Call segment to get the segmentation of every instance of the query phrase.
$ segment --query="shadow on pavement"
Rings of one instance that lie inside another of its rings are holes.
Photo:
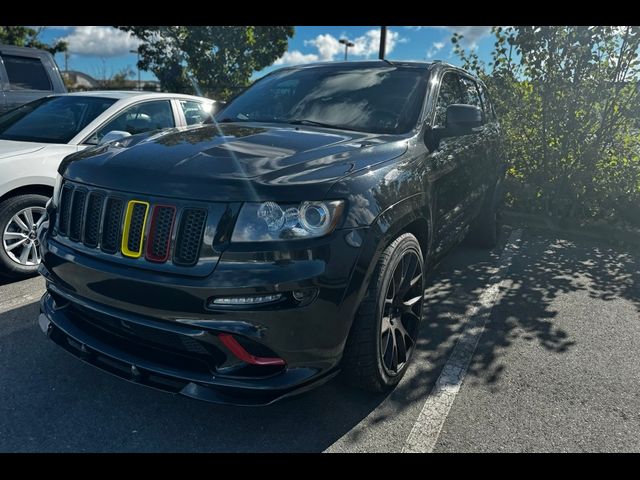
[[[1,274],[0,275],[0,287],[17,283],[37,277],[39,275],[34,275],[24,278],[14,278],[5,276]]]
[[[613,247],[603,246],[592,240],[581,239],[567,240],[545,232],[525,233],[520,247],[514,256],[512,265],[504,277],[507,281],[498,298],[467,372],[471,381],[483,381],[494,385],[508,366],[501,362],[501,353],[521,337],[526,341],[535,341],[549,353],[561,355],[575,346],[575,342],[561,327],[553,303],[559,296],[580,290],[587,291],[590,297],[604,301],[622,298],[632,303],[640,313],[640,267],[637,254],[621,251]],[[443,274],[427,293],[427,323],[422,334],[421,355],[429,361],[429,354],[443,338],[452,338],[451,319],[464,314],[470,306],[477,302],[482,291],[491,284],[492,266],[485,262],[474,260],[472,251],[468,251],[465,256],[469,260],[467,265],[458,264],[451,269],[444,269]],[[409,398],[419,395],[435,381],[428,376],[415,375],[399,386],[394,395]]]

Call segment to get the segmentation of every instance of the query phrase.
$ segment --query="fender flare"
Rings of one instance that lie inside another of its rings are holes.
[[[381,212],[368,228],[359,229],[363,238],[361,250],[343,298],[343,306],[347,311],[355,313],[365,295],[381,254],[388,245],[402,232],[410,225],[417,221],[424,222],[426,229],[426,248],[423,254],[426,258],[430,255],[433,242],[433,215],[429,195],[424,192],[420,192],[404,199]]]

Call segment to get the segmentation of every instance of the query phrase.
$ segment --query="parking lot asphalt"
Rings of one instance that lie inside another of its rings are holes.
[[[431,273],[426,298],[427,312],[414,362],[398,387],[390,394],[373,395],[350,389],[337,380],[312,391],[264,408],[244,408],[213,405],[151,390],[113,377],[75,359],[48,340],[37,327],[38,300],[45,287],[41,278],[17,282],[0,281],[0,452],[188,452],[266,452],[535,451],[640,451],[640,253],[590,240],[563,237],[551,232],[506,228],[501,244],[491,252],[460,245]]]

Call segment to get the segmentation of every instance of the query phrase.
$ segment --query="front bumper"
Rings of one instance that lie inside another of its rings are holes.
[[[45,239],[43,251],[44,259],[40,271],[47,280],[47,292],[41,300],[40,326],[50,339],[75,356],[90,364],[124,379],[146,386],[211,402],[238,405],[265,405],[309,389],[327,381],[338,373],[342,352],[358,302],[357,296],[362,282],[359,274],[360,249],[348,244],[345,238],[349,232],[341,232],[321,242],[284,253],[240,251],[224,253],[213,273],[206,278],[191,278],[124,267],[85,255],[51,239]],[[282,292],[311,287],[319,289],[316,300],[305,306],[293,307],[285,305],[257,308],[211,310],[205,307],[211,296],[257,294],[272,291]],[[231,353],[220,340],[220,334],[231,334],[256,354],[285,360],[283,366],[249,366]]]
[[[287,397],[304,392],[329,380],[338,373],[337,369],[320,374],[314,369],[299,368],[287,370],[279,374],[261,379],[240,379],[217,377],[198,369],[178,368],[160,360],[154,360],[117,345],[112,342],[106,342],[89,333],[78,324],[83,320],[68,309],[68,304],[60,305],[49,292],[41,298],[39,324],[42,330],[51,340],[76,357],[94,366],[125,380],[167,392],[179,394],[196,399],[215,403],[245,406],[256,406],[267,405]],[[194,331],[190,335],[198,335],[203,333]]]

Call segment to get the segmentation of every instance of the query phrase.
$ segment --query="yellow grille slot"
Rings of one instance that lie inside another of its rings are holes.
[[[136,200],[131,200],[127,205],[124,224],[124,228],[121,245],[121,250],[123,255],[134,258],[141,257],[143,250],[143,239],[145,231],[147,216],[150,204],[147,202]]]

